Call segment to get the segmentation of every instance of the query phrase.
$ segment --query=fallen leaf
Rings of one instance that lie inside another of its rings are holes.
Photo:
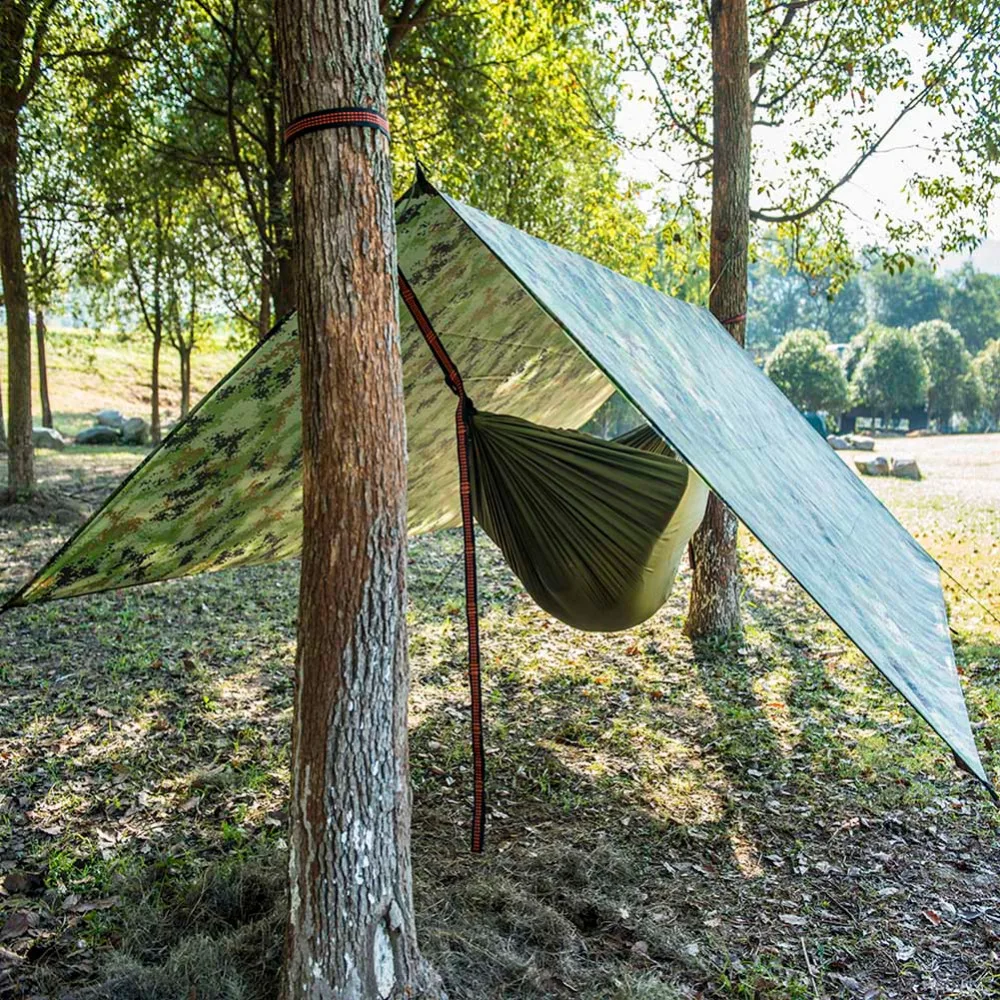
[[[794,926],[805,926],[808,924],[808,920],[801,916],[793,914],[779,914],[779,920],[786,924]]]
[[[14,871],[9,873],[4,880],[3,886],[7,893],[14,895],[28,895],[40,893],[44,888],[44,879],[40,874]]]
[[[117,905],[120,900],[117,896],[107,898],[89,901],[77,901],[68,907],[66,903],[71,897],[67,897],[67,901],[63,902],[63,909],[74,914],[82,914],[94,911],[109,909]]]
[[[908,961],[914,957],[916,948],[914,946],[907,944],[897,937],[892,937],[891,941],[895,949],[895,956],[898,960],[903,962]]]
[[[936,927],[940,925],[942,921],[942,919],[938,913],[931,909],[926,909],[922,911],[922,916],[929,921],[932,925]]]
[[[0,940],[16,938],[21,936],[38,923],[38,917],[33,911],[21,910],[13,913],[6,921],[0,931]]]

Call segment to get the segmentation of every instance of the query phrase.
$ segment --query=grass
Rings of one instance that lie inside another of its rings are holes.
[[[484,538],[481,573],[491,819],[486,855],[467,854],[470,790],[459,535],[446,532],[413,540],[409,557],[415,881],[421,939],[455,998],[627,1000],[810,1000],[839,997],[989,998],[1000,991],[997,814],[980,788],[950,765],[946,749],[752,538],[743,537],[746,631],[742,639],[694,645],[681,635],[689,579],[684,573],[668,605],[650,622],[614,636],[575,633],[534,607]],[[288,562],[17,611],[0,620],[0,759],[4,773],[0,816],[0,995],[158,1000],[253,1000],[274,997],[281,945],[288,745],[298,566]],[[922,483],[868,480],[883,501],[981,600],[999,604],[1000,435],[880,442],[880,451],[914,454],[928,476]],[[987,768],[995,772],[1000,741],[1000,629],[961,591],[948,584],[959,664]],[[123,449],[38,454],[45,484],[92,508],[139,456]],[[0,523],[0,590],[24,579],[71,529],[64,524]]]
[[[151,345],[143,336],[127,336],[114,332],[53,327],[48,330],[46,343],[47,369],[54,425],[68,437],[93,424],[92,414],[104,409],[118,409],[127,416],[140,416],[149,421]],[[228,344],[227,337],[221,333],[196,348],[192,362],[192,391],[194,400],[199,398],[239,360],[241,353]],[[161,356],[161,421],[165,424],[178,418],[180,409],[180,385],[177,355],[167,342],[163,344]],[[6,336],[0,334],[0,384],[6,385]],[[40,424],[37,370],[32,373],[34,424]]]

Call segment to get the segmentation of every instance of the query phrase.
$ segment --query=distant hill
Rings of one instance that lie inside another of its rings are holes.
[[[955,271],[966,261],[971,260],[977,271],[995,274],[1000,274],[1000,240],[988,239],[970,255],[950,254],[943,259],[942,266],[944,271]]]

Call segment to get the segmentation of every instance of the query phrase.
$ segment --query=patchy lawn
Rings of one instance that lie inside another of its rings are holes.
[[[694,646],[681,635],[689,579],[654,620],[624,634],[577,634],[534,608],[484,538],[481,565],[491,816],[486,855],[467,854],[471,803],[459,536],[451,532],[415,540],[410,553],[414,842],[419,918],[424,944],[456,998],[575,998],[614,1000],[996,997],[1000,988],[997,814],[984,793],[951,765],[947,751],[754,540],[745,539],[747,633],[740,641]],[[0,797],[0,996],[156,1000],[273,999],[280,956],[289,721],[298,567],[289,562],[16,611],[0,619]],[[930,551],[982,599],[1000,605],[1000,441],[1000,436],[880,442],[880,452],[916,456],[927,474],[925,482],[867,481]],[[1000,627],[951,584],[947,585],[957,650],[981,749],[991,772],[1000,761]],[[74,450],[38,456],[44,483],[90,510],[138,458],[139,452]],[[72,526],[0,521],[0,591],[19,583],[56,548]]]
[[[127,336],[111,331],[53,328],[48,330],[46,350],[50,398],[54,409],[53,422],[60,431],[71,437],[93,423],[92,415],[103,409],[119,409],[127,416],[150,418],[150,389],[151,343],[141,335]],[[192,359],[192,398],[197,400],[237,363],[243,353],[229,343],[230,336],[221,330],[196,346]],[[180,407],[180,383],[178,354],[166,341],[161,351],[161,420],[165,425],[178,418]],[[6,387],[6,329],[0,325],[0,381]],[[37,373],[32,372],[34,418],[36,425],[40,424]]]

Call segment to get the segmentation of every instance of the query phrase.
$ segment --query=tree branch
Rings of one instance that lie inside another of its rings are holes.
[[[769,110],[779,105],[798,87],[806,80],[828,51],[836,28],[841,18],[850,4],[852,0],[843,0],[817,54],[810,60],[804,70],[798,74],[797,78],[784,89],[780,95],[765,102],[761,100],[763,92],[763,78],[757,93],[752,102],[754,108]]]
[[[435,0],[403,0],[402,7],[389,26],[385,44],[385,62],[389,61],[405,38],[416,28],[428,20]],[[387,12],[388,4],[379,3],[384,17]]]
[[[794,19],[800,8],[798,5],[788,5],[783,20],[775,31],[762,54],[756,59],[750,61],[749,73],[751,78],[765,67],[768,62],[778,50],[782,37]]]
[[[698,134],[695,127],[678,116],[658,74],[656,74],[643,49],[636,38],[631,25],[624,15],[619,15],[631,45],[642,63],[648,75],[652,78],[662,103],[673,125],[696,144],[708,149],[712,149],[712,143]]]
[[[880,148],[885,140],[911,111],[922,104],[944,78],[944,73],[953,67],[977,37],[979,33],[967,35],[939,72],[934,75],[900,110],[893,120],[866,149],[861,152],[849,169],[811,204],[800,210],[772,215],[773,209],[751,210],[750,217],[754,221],[776,224],[797,222],[812,214],[831,200],[835,192],[852,180],[858,171]]]
[[[44,43],[50,21],[56,5],[57,0],[44,0],[37,20],[32,46],[32,54],[30,63],[25,76],[18,88],[16,96],[17,107],[23,107],[40,78]]]

